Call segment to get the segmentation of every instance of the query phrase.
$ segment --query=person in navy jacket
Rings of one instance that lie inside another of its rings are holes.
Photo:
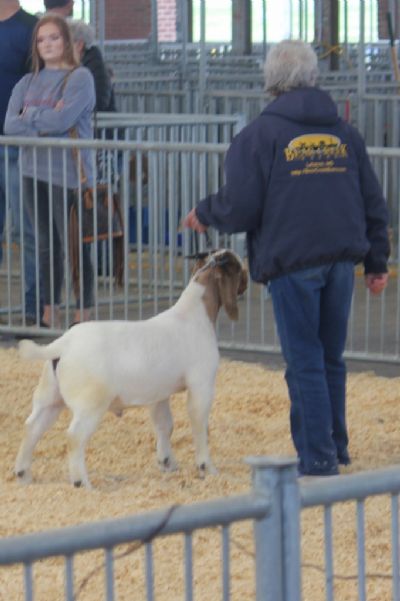
[[[6,214],[6,202],[9,210],[12,239],[22,246],[24,258],[25,318],[28,325],[36,322],[36,313],[41,313],[41,306],[37,307],[36,290],[35,243],[33,225],[27,212],[20,202],[19,171],[19,149],[15,146],[7,146],[0,144],[0,264],[3,257],[3,243],[6,238],[5,226]],[[13,88],[24,75],[29,72],[32,40],[32,34],[38,19],[22,9],[18,0],[0,0],[0,136],[4,136],[4,123],[7,107]],[[21,211],[23,228],[21,230]]]
[[[286,377],[291,403],[290,417],[292,438],[299,458],[299,474],[304,475],[333,475],[338,473],[338,464],[350,464],[345,411],[346,367],[343,358],[354,280],[354,264],[364,263],[366,285],[374,295],[383,291],[388,281],[387,265],[389,250],[386,203],[368,157],[364,142],[357,130],[338,116],[336,106],[329,95],[315,86],[318,70],[316,53],[307,43],[292,40],[279,43],[269,52],[265,65],[266,91],[275,97],[262,113],[235,137],[227,153],[225,162],[226,184],[216,193],[202,200],[183,220],[184,226],[203,233],[209,225],[223,233],[246,232],[250,273],[254,281],[269,286],[283,354],[286,364]]]

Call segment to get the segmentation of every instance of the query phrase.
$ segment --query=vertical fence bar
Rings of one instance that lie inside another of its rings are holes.
[[[222,526],[222,574],[223,596],[223,601],[229,601],[230,597],[230,560],[229,537],[229,526]]]
[[[400,601],[400,559],[399,546],[400,542],[399,533],[399,494],[394,494],[391,498],[391,532],[392,540],[391,538],[392,550],[392,573],[393,601]]]
[[[154,601],[154,569],[153,554],[152,543],[146,543],[145,549],[146,571],[146,587],[147,601]]]
[[[206,37],[206,4],[205,0],[200,0],[200,47],[199,70],[199,108],[198,106],[200,112],[205,111],[205,103],[206,81],[207,58]]]
[[[252,468],[253,493],[267,495],[271,502],[271,509],[267,516],[254,522],[254,533],[256,553],[256,601],[301,601],[300,548],[300,503],[297,479],[297,460],[290,458],[279,458],[250,457],[245,460]]]
[[[262,34],[263,40],[262,44],[263,48],[263,57],[265,61],[265,59],[267,55],[267,44],[268,40],[267,27],[267,11],[266,0],[262,0]]]
[[[26,564],[24,564],[24,574],[25,596],[25,601],[33,601],[33,571],[31,562]]]
[[[74,589],[73,566],[73,556],[67,556],[65,559],[65,583],[66,601],[75,601],[74,596]]]
[[[300,519],[301,507],[299,489],[297,475],[297,460],[293,459],[291,463],[280,469],[282,492],[283,534],[283,540],[284,582],[284,599],[288,601],[301,601],[301,538]]]
[[[3,240],[5,231],[6,253],[7,287],[8,324],[10,324],[12,320],[11,307],[12,309],[12,281],[11,277],[12,273],[12,260],[11,251],[12,247],[11,242],[11,227],[10,227],[12,216],[10,210],[11,205],[10,192],[10,146],[4,146],[4,172],[6,193],[5,198],[5,206]],[[19,197],[20,205],[20,237],[22,241],[24,237],[23,216],[21,209],[22,205],[22,186],[20,186],[20,193]],[[23,276],[21,284],[21,304],[23,308],[25,307],[24,290],[25,279]],[[25,274],[23,244],[21,244],[21,255],[20,259],[21,267],[21,274]]]
[[[193,560],[192,537],[192,533],[186,533],[185,536],[185,585],[185,601],[193,601]]]
[[[361,132],[366,131],[364,130],[365,124],[365,105],[362,99],[364,98],[366,89],[366,75],[364,59],[365,53],[365,11],[364,0],[360,0],[359,5],[359,33],[358,56],[358,60],[357,87],[359,108],[358,115],[358,127]]]
[[[324,512],[324,540],[325,562],[325,572],[326,594],[327,601],[333,601],[334,597],[333,588],[333,557],[332,524],[332,508],[330,505],[325,507]]]
[[[357,541],[358,575],[358,595],[359,601],[365,601],[366,597],[366,586],[365,541],[365,525],[364,504],[364,500],[357,500]]]
[[[114,564],[113,559],[113,548],[109,549],[105,549],[105,561],[106,595],[105,597],[106,601],[114,601],[115,597],[114,596],[114,573],[113,568]]]

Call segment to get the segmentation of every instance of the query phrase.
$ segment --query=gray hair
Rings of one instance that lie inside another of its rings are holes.
[[[83,42],[86,49],[93,46],[95,42],[95,33],[93,28],[88,24],[81,20],[68,19],[68,25],[69,25],[73,41],[74,42]]]
[[[316,54],[310,45],[300,40],[284,40],[272,48],[267,55],[266,61],[264,67],[265,90],[275,96],[296,88],[315,86],[318,73],[318,60]]]

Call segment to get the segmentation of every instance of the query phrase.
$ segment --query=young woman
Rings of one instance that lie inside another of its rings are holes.
[[[74,53],[69,27],[63,18],[54,14],[48,14],[38,21],[33,34],[32,55],[32,72],[21,79],[14,89],[8,106],[4,130],[7,135],[68,137],[70,128],[76,128],[79,138],[93,138],[91,116],[95,103],[95,92],[92,74],[85,68],[80,67]],[[64,263],[65,233],[67,229],[67,219],[74,192],[82,182],[74,158],[69,150],[24,147],[21,157],[24,180],[24,197],[38,236],[41,285],[44,302],[43,325],[57,327],[61,325],[59,308],[64,277]],[[93,270],[90,258],[90,248],[84,244],[82,248],[83,266],[83,283],[82,298],[78,299],[74,321],[82,321],[90,317],[90,308],[93,304]],[[93,184],[91,152],[82,150],[81,155],[88,186]]]

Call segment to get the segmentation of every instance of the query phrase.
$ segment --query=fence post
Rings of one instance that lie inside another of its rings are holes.
[[[270,510],[265,518],[255,521],[254,531],[256,558],[256,601],[301,601],[300,534],[300,498],[297,480],[297,460],[289,457],[248,457],[245,462],[252,467],[252,486],[255,493],[266,495],[270,498]]]

